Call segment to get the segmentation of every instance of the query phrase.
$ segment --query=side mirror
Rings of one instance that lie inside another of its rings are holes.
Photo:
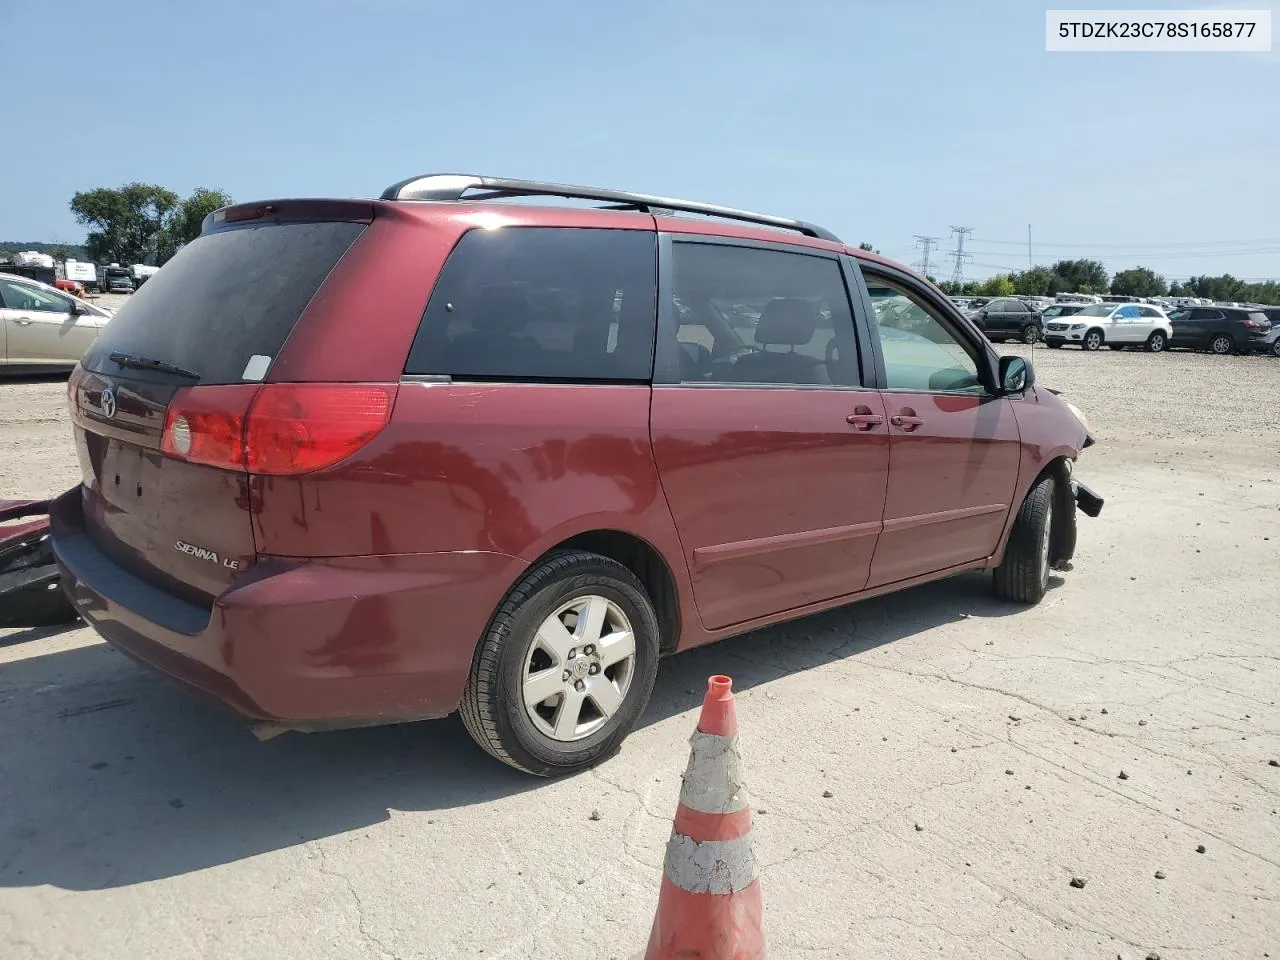
[[[999,374],[1000,390],[1002,394],[1022,393],[1031,386],[1035,381],[1034,371],[1029,361],[1022,357],[1016,356],[1002,356],[999,363]]]
[[[72,314],[75,316],[85,316],[89,314],[88,309],[83,304],[77,303],[72,303]]]

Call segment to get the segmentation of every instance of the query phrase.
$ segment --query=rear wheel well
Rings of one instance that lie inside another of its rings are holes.
[[[660,630],[660,649],[663,654],[674,651],[679,639],[680,621],[678,593],[674,578],[665,560],[659,552],[647,542],[631,534],[615,530],[596,530],[576,535],[550,549],[579,549],[605,556],[625,566],[641,581],[654,606]]]

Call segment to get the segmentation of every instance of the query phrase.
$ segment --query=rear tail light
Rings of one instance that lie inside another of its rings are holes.
[[[389,419],[394,402],[395,387],[355,384],[271,384],[262,387],[251,406],[246,432],[246,466],[251,473],[272,474],[296,474],[321,469],[342,460],[366,444],[384,428]]]
[[[175,393],[168,407],[161,445],[163,453],[191,462],[229,469],[244,469],[244,433],[247,412],[259,385],[227,385],[184,388]]]
[[[396,395],[395,386],[352,384],[270,384],[264,385],[197,386],[179,391],[169,405],[162,442],[163,452],[179,459],[258,474],[283,475],[304,473],[328,467],[351,455],[375,437],[388,423]]]

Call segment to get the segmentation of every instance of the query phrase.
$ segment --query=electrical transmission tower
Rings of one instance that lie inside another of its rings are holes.
[[[964,263],[973,259],[972,255],[964,253],[964,243],[966,236],[973,232],[973,228],[951,225],[952,235],[956,237],[956,247],[951,256],[954,262],[954,268],[952,276],[952,283],[958,285],[963,283],[963,271]]]
[[[920,273],[927,277],[930,272],[930,253],[933,246],[939,242],[941,238],[918,235],[914,235],[914,239],[917,241],[916,245],[922,248],[922,254],[918,265]]]

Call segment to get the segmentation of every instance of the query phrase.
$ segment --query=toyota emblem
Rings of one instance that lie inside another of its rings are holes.
[[[117,404],[115,394],[109,386],[102,391],[100,403],[102,412],[105,418],[109,419],[114,418],[117,410]]]

